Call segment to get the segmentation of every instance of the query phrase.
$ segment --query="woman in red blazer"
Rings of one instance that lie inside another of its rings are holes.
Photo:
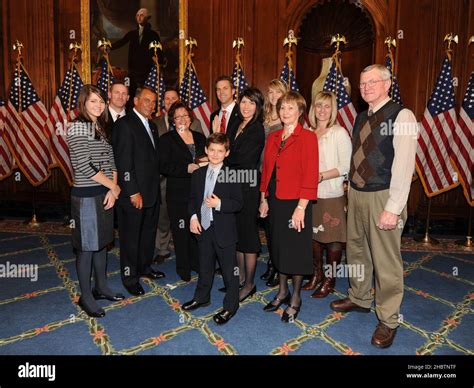
[[[282,321],[287,322],[295,320],[301,308],[301,287],[304,275],[312,274],[312,206],[308,206],[309,202],[317,199],[318,171],[318,141],[312,132],[302,127],[306,105],[304,98],[297,92],[288,92],[279,99],[277,107],[284,128],[269,135],[265,146],[263,168],[260,189],[261,194],[260,213],[261,217],[269,216],[272,258],[276,267],[280,274],[279,292],[272,301],[265,306],[264,311],[275,311],[284,303],[289,305],[282,315]],[[293,294],[290,294],[287,281],[292,276]]]

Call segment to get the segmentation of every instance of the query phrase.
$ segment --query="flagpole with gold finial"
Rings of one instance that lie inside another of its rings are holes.
[[[338,79],[337,72],[341,72],[339,73],[342,74],[341,64],[339,58],[340,49],[340,45],[343,44],[347,45],[348,41],[344,35],[340,35],[338,32],[337,34],[332,36],[331,39],[330,43],[331,47],[334,43],[336,45],[336,49],[335,52],[332,57],[335,62],[336,66],[335,88],[336,100],[337,100],[338,92],[337,94],[338,88]]]
[[[16,66],[17,76],[14,80],[15,85],[18,89],[18,113],[20,120],[20,127],[23,131],[22,106],[22,102],[21,79],[21,72],[22,50],[24,47],[22,43],[18,40],[15,40],[13,46],[13,50],[17,52],[17,57]],[[33,199],[32,203],[33,209],[33,214],[31,220],[26,220],[24,223],[31,227],[39,227],[40,225],[37,220],[36,213],[36,188],[37,187],[33,186]]]
[[[414,242],[415,241],[424,245],[435,245],[439,244],[439,241],[433,238],[429,234],[429,228],[431,216],[431,212],[432,198],[428,196],[428,206],[426,222],[425,228],[425,232],[424,236],[414,238]],[[453,33],[449,33],[444,37],[444,41],[448,43],[446,50],[447,57],[451,61],[452,48],[451,46],[453,42],[458,43],[458,36]]]
[[[187,49],[187,65],[185,66],[189,66],[189,71],[195,71],[194,65],[192,61],[192,56],[194,55],[192,51],[194,46],[198,47],[197,46],[197,42],[194,38],[190,37],[189,38],[185,40],[185,46]],[[188,81],[188,105],[190,104],[191,100],[191,84],[190,86]]]
[[[387,46],[388,54],[389,55],[392,66],[391,73],[391,94],[393,100],[394,92],[395,70],[395,65],[393,57],[392,49],[392,45],[395,49],[396,47],[396,40],[390,36],[386,38],[384,42]]]
[[[241,47],[245,46],[244,39],[240,37],[237,38],[237,39],[233,41],[233,48],[237,48],[236,58],[235,62],[236,68],[236,80],[234,86],[234,87],[236,91],[236,99],[238,99],[239,95],[240,76],[242,67],[241,58]]]
[[[15,85],[18,89],[18,100],[19,98],[18,112],[20,120],[20,126],[22,130],[23,128],[22,111],[22,104],[21,81],[21,69],[22,53],[23,45],[19,40],[15,40],[14,44],[13,45],[13,51],[17,51],[17,55],[16,66],[17,76],[14,81]]]
[[[288,61],[288,70],[293,69],[293,59],[292,61],[293,54],[292,45],[297,46],[298,42],[298,38],[294,36],[294,31],[289,29],[288,36],[284,39],[283,46],[287,46],[287,51],[285,55]],[[287,86],[289,91],[291,88],[290,81],[288,78],[288,84]]]
[[[98,50],[102,49],[103,52],[103,56],[106,60],[107,66],[107,89],[109,92],[110,88],[110,75],[112,72],[112,68],[110,64],[109,57],[109,51],[112,47],[111,41],[104,37],[98,41],[97,46]]]
[[[472,214],[473,206],[469,206],[468,227],[466,238],[466,239],[457,240],[456,243],[457,245],[461,245],[472,249],[474,245],[472,239]],[[468,42],[468,48],[473,42],[474,44],[474,35],[472,36],[471,36]]]
[[[67,110],[67,115],[69,121],[69,116],[71,108],[73,90],[72,92],[73,86],[73,77],[74,69],[78,51],[82,50],[82,46],[76,42],[72,42],[69,46],[69,50],[72,51],[73,49],[73,55],[71,59],[70,72],[71,74],[69,88],[69,92]]]
[[[152,41],[149,45],[149,50],[153,50],[153,61],[156,67],[156,71],[157,75],[155,89],[156,90],[158,91],[157,94],[156,116],[161,116],[161,100],[160,79],[160,67],[158,59],[158,55],[157,51],[158,49],[162,50],[162,46],[160,42],[156,41]]]

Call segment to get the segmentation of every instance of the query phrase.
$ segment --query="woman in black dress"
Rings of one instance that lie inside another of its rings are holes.
[[[189,228],[188,201],[191,189],[191,174],[200,166],[194,162],[205,154],[204,150],[206,139],[201,133],[190,130],[193,117],[191,109],[182,102],[177,101],[170,108],[168,114],[169,120],[175,124],[176,130],[172,130],[160,137],[159,153],[160,157],[160,173],[167,177],[166,196],[167,207],[169,216],[176,258],[176,271],[183,281],[191,281],[191,270],[199,271],[198,249],[196,239],[191,233]]]
[[[237,253],[237,261],[239,266],[241,283],[244,278],[245,282],[239,294],[240,303],[257,292],[254,280],[258,253],[261,249],[258,227],[259,179],[259,162],[265,141],[265,133],[263,125],[263,111],[264,97],[260,90],[252,87],[243,91],[238,100],[241,121],[234,138],[230,140],[230,154],[225,161],[225,165],[236,171],[241,183],[243,194],[243,208],[237,215],[237,230],[238,234]]]
[[[288,92],[278,100],[277,107],[284,128],[269,134],[265,148],[264,159],[260,189],[261,193],[260,214],[262,218],[269,216],[273,263],[280,273],[279,291],[277,295],[263,310],[268,311],[276,311],[282,303],[290,304],[281,317],[282,321],[287,322],[295,320],[300,310],[301,304],[301,287],[304,275],[312,274],[312,207],[308,205],[309,201],[316,200],[318,179],[318,147],[317,140],[313,133],[302,127],[306,105],[304,98],[297,92]],[[292,276],[293,294],[289,293],[287,279]]]

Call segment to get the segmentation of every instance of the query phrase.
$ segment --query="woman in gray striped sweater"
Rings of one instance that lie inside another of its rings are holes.
[[[106,267],[107,253],[106,246],[113,241],[113,207],[120,193],[120,189],[117,183],[117,175],[108,127],[108,115],[105,94],[95,86],[85,85],[81,90],[78,98],[79,114],[77,118],[69,129],[67,135],[71,163],[73,170],[74,184],[71,190],[71,210],[73,221],[72,244],[77,252],[76,266],[81,294],[78,304],[90,317],[105,317],[105,311],[96,303],[95,299],[107,299],[113,301],[125,299],[123,295],[114,293],[108,288],[106,280]],[[93,264],[95,275],[95,288],[91,289],[91,268]]]

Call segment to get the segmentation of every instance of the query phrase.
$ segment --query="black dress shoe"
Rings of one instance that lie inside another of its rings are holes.
[[[286,304],[288,305],[290,303],[291,295],[289,292],[284,299],[280,299],[276,296],[272,301],[265,306],[263,310],[267,312],[273,312],[277,310],[282,304]],[[276,301],[277,303],[276,305],[272,302]]]
[[[214,315],[213,318],[214,322],[218,325],[221,325],[227,323],[235,314],[235,312],[232,313],[226,310],[221,310],[221,311]]]
[[[126,297],[119,293],[118,293],[111,296],[106,296],[100,293],[99,292],[96,288],[93,288],[92,290],[92,294],[94,298],[94,299],[98,300],[105,299],[111,301],[118,301],[126,299],[124,298]]]
[[[290,308],[296,311],[292,314],[290,314],[285,310],[282,315],[281,320],[282,321],[287,323],[291,321],[292,322],[294,322],[295,321],[297,317],[301,307],[301,302],[299,306],[295,306],[291,305],[286,309]]]
[[[278,285],[279,283],[279,274],[276,270],[274,267],[266,283],[266,286],[270,287],[274,287]]]
[[[257,290],[256,285],[254,285],[254,286],[250,292],[242,298],[239,298],[239,303],[242,303],[247,299],[255,294]]]
[[[81,297],[78,302],[78,304],[81,308],[88,316],[96,318],[100,318],[105,316],[105,312],[103,309],[99,308],[99,310],[95,311],[90,310],[85,304],[84,305]]]
[[[159,264],[163,263],[166,259],[170,257],[170,253],[168,253],[164,255],[159,255],[159,254],[154,257],[153,262],[157,264]]]
[[[225,286],[223,287],[218,289],[218,291],[223,292],[225,292],[223,293],[227,292],[227,288]],[[239,284],[239,291],[244,287],[245,283],[245,281]]]
[[[153,280],[160,279],[166,277],[165,273],[162,272],[157,270],[156,271],[151,269],[150,272],[148,272],[142,275],[142,277],[146,277]]]
[[[197,309],[201,307],[209,306],[210,304],[209,300],[208,302],[200,303],[193,299],[193,300],[187,302],[182,305],[181,308],[186,311],[191,311]]]
[[[124,286],[131,295],[138,296],[145,294],[145,292],[142,286],[138,283],[135,283],[137,284],[126,286],[128,285],[124,285]]]

